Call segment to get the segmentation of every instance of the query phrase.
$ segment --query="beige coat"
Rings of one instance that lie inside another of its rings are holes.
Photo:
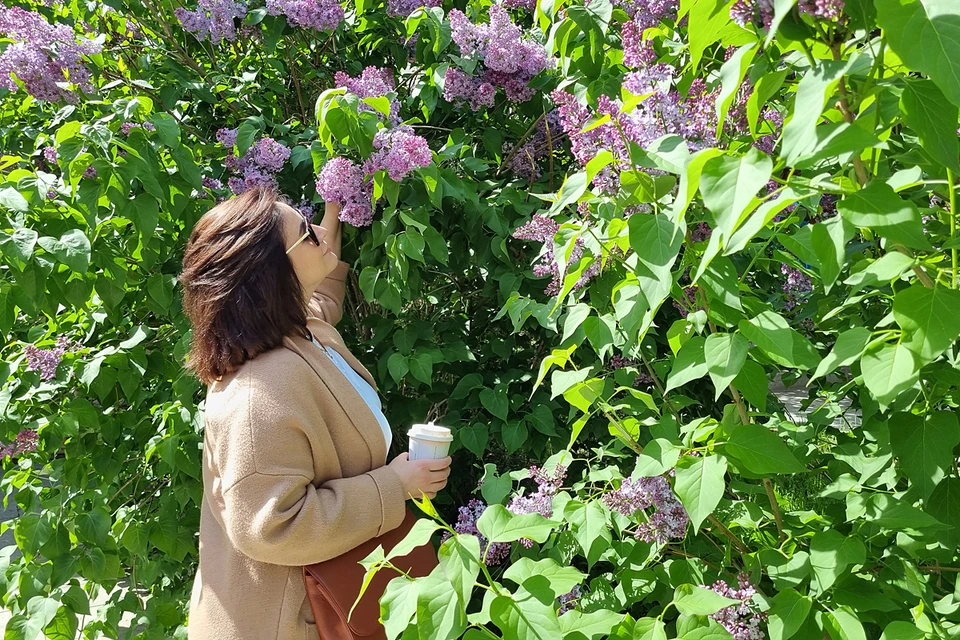
[[[282,346],[260,355],[208,387],[206,399],[199,565],[193,588],[188,621],[188,640],[316,640],[318,636],[303,585],[301,566],[331,558],[400,525],[404,515],[404,496],[399,476],[385,465],[387,452],[383,433],[377,419],[348,380],[310,340],[299,336],[285,339]],[[319,342],[336,350],[374,387],[372,376],[347,349],[334,326],[341,318],[348,265],[342,261],[317,289],[310,304],[308,327]]]

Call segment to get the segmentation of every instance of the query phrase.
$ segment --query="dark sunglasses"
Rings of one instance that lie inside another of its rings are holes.
[[[318,247],[320,246],[320,242],[316,235],[312,225],[307,223],[306,219],[301,219],[301,230],[305,227],[305,231],[301,236],[290,248],[286,250],[286,254],[288,254],[302,242],[308,238]]]

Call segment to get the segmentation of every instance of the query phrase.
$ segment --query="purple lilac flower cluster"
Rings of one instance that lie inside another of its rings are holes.
[[[372,199],[373,180],[365,176],[360,166],[347,158],[337,157],[329,160],[322,169],[316,181],[316,191],[325,201],[336,202],[340,207],[339,220],[357,227],[365,227],[371,225],[373,220]]]
[[[321,31],[332,31],[344,20],[344,11],[337,0],[266,0],[267,13],[271,15],[283,15],[289,24],[296,27],[311,28]]]
[[[517,9],[525,11],[532,12],[536,9],[537,0],[498,0],[498,3],[506,9]]]
[[[309,201],[304,199],[293,207],[306,219],[308,223],[312,223],[313,220],[316,214],[317,208],[315,204]]]
[[[0,55],[0,86],[14,93],[19,89],[16,79],[22,82],[25,90],[37,100],[55,102],[62,99],[74,104],[77,100],[73,91],[61,87],[56,84],[68,81],[86,92],[92,92],[91,74],[83,63],[82,57],[101,53],[102,43],[91,39],[78,40],[71,27],[61,24],[51,24],[37,12],[30,12],[18,7],[0,8],[0,35],[13,40]]]
[[[703,242],[709,240],[712,234],[712,230],[708,223],[704,222],[699,222],[691,231],[691,241],[695,243]]]
[[[801,12],[817,19],[833,21],[840,21],[844,16],[845,0],[799,0],[799,7]]]
[[[670,79],[665,65],[654,65],[644,70],[628,73],[625,77],[623,85],[629,92],[638,95],[654,92],[629,113],[621,113],[621,102],[602,95],[598,97],[595,113],[582,104],[571,94],[558,89],[550,95],[558,107],[563,128],[570,137],[572,153],[581,165],[585,166],[601,150],[609,150],[616,160],[615,165],[629,164],[628,141],[642,147],[667,134],[676,134],[684,138],[690,147],[696,149],[712,146],[715,142],[716,121],[713,109],[718,91],[709,91],[701,79],[693,81],[686,97],[673,90],[667,90],[659,86],[660,81]],[[593,184],[604,193],[615,193],[619,188],[619,174],[614,166],[607,166],[594,177]],[[609,121],[586,132],[580,132],[594,117],[598,118],[609,115]]]
[[[357,227],[364,227],[372,224],[374,213],[372,208],[373,174],[380,170],[385,170],[391,179],[398,182],[404,179],[409,173],[417,168],[428,166],[432,161],[432,154],[425,138],[414,134],[412,127],[404,124],[391,129],[381,129],[374,137],[374,152],[361,166],[346,158],[339,157],[331,159],[325,164],[316,181],[317,192],[325,201],[336,202],[340,207],[339,220]]]
[[[663,21],[675,18],[679,7],[679,0],[614,0],[613,5],[622,8],[639,28],[641,32],[648,28],[655,27]],[[584,4],[589,5],[589,0]]]
[[[538,486],[537,490],[531,494],[515,496],[507,506],[507,510],[517,515],[535,513],[539,514],[546,518],[550,518],[553,514],[552,503],[553,498],[561,486],[567,471],[566,467],[558,464],[553,472],[549,473],[537,466],[531,466],[529,470],[530,476]],[[528,539],[520,539],[521,544],[528,548],[532,547],[533,541]]]
[[[36,431],[29,429],[23,429],[17,435],[14,441],[7,445],[0,446],[0,461],[8,456],[13,457],[25,453],[29,453],[35,451],[39,441],[39,437]]]
[[[428,166],[432,161],[432,154],[425,138],[415,134],[413,128],[408,125],[401,125],[391,129],[382,129],[377,132],[373,141],[373,145],[376,150],[364,163],[363,168],[364,173],[371,175],[380,170],[386,170],[391,179],[398,182],[415,169]]]
[[[388,0],[387,12],[389,16],[407,18],[416,10],[422,7],[430,8],[440,6],[440,0]]]
[[[488,506],[479,499],[472,499],[468,504],[459,508],[458,513],[458,520],[453,528],[458,534],[467,535],[474,535],[479,539],[481,558],[486,557],[486,564],[491,566],[500,564],[509,556],[510,548],[509,543],[494,543],[490,544],[477,528],[476,523]],[[450,534],[444,534],[443,540],[449,538]]]
[[[154,131],[155,127],[152,123],[148,122],[144,122],[142,125],[139,123],[128,121],[121,124],[121,131],[125,136],[129,136],[132,130],[136,128],[142,128],[147,131]]]
[[[768,107],[764,111],[761,117],[761,122],[767,122],[771,123],[771,132],[761,136],[754,142],[754,146],[768,155],[772,155],[776,146],[780,130],[783,124],[784,118],[783,113]]]
[[[771,26],[774,15],[774,11],[773,0],[738,0],[730,9],[730,16],[733,21],[740,26],[746,28],[751,25],[755,25],[767,30]]]
[[[704,585],[699,585],[713,591],[724,597],[740,601],[740,604],[726,607],[709,616],[719,623],[737,640],[762,640],[766,637],[761,626],[767,619],[767,613],[760,610],[752,599],[757,592],[750,583],[747,575],[741,573],[738,577],[738,588],[731,588],[726,582],[719,580],[708,588]]]
[[[226,168],[235,175],[228,179],[228,185],[232,192],[238,195],[253,187],[262,185],[277,188],[276,175],[290,156],[290,149],[270,137],[261,138],[249,147],[242,157],[238,157],[233,149],[236,143],[237,129],[219,129],[216,134],[217,140],[229,149],[225,162]]]
[[[214,190],[219,190],[223,188],[223,185],[221,180],[211,177],[206,176],[202,178],[202,186],[207,189]]]
[[[786,280],[782,287],[786,297],[785,310],[792,310],[797,306],[798,298],[797,294],[807,293],[813,290],[811,278],[799,270],[794,269],[784,264],[781,267],[781,273],[786,276]]]
[[[49,164],[53,165],[57,164],[58,160],[58,153],[56,148],[52,146],[45,146],[42,152],[44,158]]]
[[[534,96],[535,90],[528,87],[530,80],[549,67],[550,61],[543,46],[528,38],[524,38],[521,29],[513,23],[505,8],[500,5],[492,5],[489,10],[489,23],[473,24],[461,11],[454,9],[449,14],[452,38],[464,56],[474,56],[481,61],[477,76],[471,76],[458,70],[451,74],[449,69],[445,76],[444,97],[448,102],[469,102],[472,108],[479,106],[492,106],[496,87],[502,87],[508,99],[514,102],[525,102]]]
[[[559,224],[544,215],[535,214],[530,221],[513,231],[512,237],[516,239],[540,242],[545,245],[545,253],[532,266],[535,277],[544,277],[551,274],[552,279],[545,289],[545,293],[549,296],[558,295],[562,290],[563,283],[560,277],[560,271],[554,254],[553,239],[559,228]],[[574,287],[575,291],[583,288],[594,277],[599,273],[600,265],[596,260],[583,272]],[[570,258],[569,265],[576,264],[582,256],[584,244],[582,238],[577,238]]]
[[[94,166],[90,165],[85,169],[83,174],[82,174],[81,178],[88,179],[92,179],[98,177],[98,171]]]
[[[246,16],[247,8],[242,2],[235,0],[199,0],[196,10],[188,10],[182,7],[175,8],[174,13],[184,30],[192,34],[200,41],[207,39],[216,44],[225,39],[231,42],[237,41],[237,31],[235,25],[235,19],[242,19]]]
[[[508,143],[504,145],[503,150],[504,155],[510,157],[506,167],[517,175],[531,182],[537,180],[541,175],[539,160],[545,157],[555,145],[555,141],[562,132],[559,115],[555,110],[546,114],[537,124],[536,131],[514,152],[514,145]],[[578,212],[581,206],[589,206],[585,203],[578,203]]]
[[[672,539],[684,539],[689,518],[684,508],[673,492],[666,478],[661,475],[647,478],[641,478],[635,481],[628,478],[624,479],[618,489],[604,495],[603,500],[607,507],[627,517],[631,517],[651,507],[655,507],[656,511],[646,517],[646,521],[638,525],[635,537],[644,541],[665,544]]]
[[[561,595],[557,599],[559,606],[557,613],[558,616],[563,614],[571,610],[575,609],[577,600],[582,596],[582,591],[580,585],[574,585],[573,589],[569,592]]]
[[[56,370],[64,354],[68,351],[75,349],[77,345],[62,335],[58,339],[56,346],[50,349],[40,349],[32,345],[26,345],[25,350],[27,357],[27,369],[33,371],[39,371],[42,380],[47,381],[52,380],[56,375]]]
[[[395,85],[392,71],[386,67],[382,68],[368,65],[356,79],[341,71],[337,72],[334,77],[336,87],[342,87],[361,98],[384,97],[395,90]],[[391,99],[389,121],[394,124],[399,123],[399,103]],[[369,111],[377,114],[382,118],[382,114],[369,105],[361,103],[359,107],[361,111]]]

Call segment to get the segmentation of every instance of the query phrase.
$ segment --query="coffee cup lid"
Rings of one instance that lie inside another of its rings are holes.
[[[431,439],[452,440],[451,429],[431,423],[427,424],[414,424],[408,432],[408,436],[425,437]]]

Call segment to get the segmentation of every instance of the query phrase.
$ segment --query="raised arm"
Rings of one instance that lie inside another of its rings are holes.
[[[309,314],[320,318],[332,325],[336,325],[342,317],[347,275],[350,267],[347,263],[340,261],[338,265],[320,284],[314,292],[308,305]],[[327,245],[335,255],[339,258],[341,254],[342,238],[342,227],[338,217],[341,208],[336,203],[329,202],[325,204],[324,216],[320,224]]]

